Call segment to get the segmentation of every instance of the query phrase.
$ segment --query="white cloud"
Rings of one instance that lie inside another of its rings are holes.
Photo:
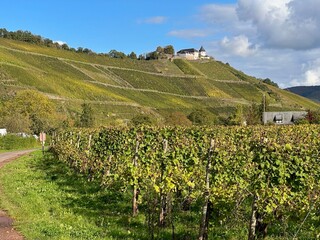
[[[53,41],[53,43],[58,43],[61,47],[63,44],[67,44],[67,43],[63,41],[57,40],[58,41]]]
[[[306,67],[304,63],[302,68],[305,69],[303,74],[301,78],[292,80],[290,83],[293,86],[298,86],[296,85],[303,86],[311,86],[320,85],[320,57],[309,64],[310,65]]]
[[[231,54],[240,56],[245,57],[249,56],[255,53],[256,52],[258,47],[257,46],[253,46],[252,43],[250,43],[248,38],[247,37],[243,35],[239,35],[230,39],[228,37],[224,37],[220,44],[221,44],[222,48]]]
[[[320,10],[320,4],[319,0],[307,0],[303,1],[299,0],[238,0],[237,13],[240,20],[251,23],[256,30],[261,42],[265,43],[266,47],[279,48],[286,48],[300,50],[320,47],[320,15],[316,13]]]
[[[168,33],[169,36],[172,36],[182,38],[193,38],[206,37],[209,33],[209,32],[205,30],[191,29],[186,29],[182,30],[173,30]]]
[[[269,78],[278,83],[281,88],[297,85],[320,85],[320,0],[237,0],[237,4],[207,4],[200,7],[194,19],[200,22],[186,23],[185,27],[201,23],[199,28],[193,27],[193,29],[177,29],[167,34],[171,36],[184,38],[190,40],[191,47],[195,44],[200,45],[204,45],[209,55],[212,55],[215,59],[230,63],[234,67],[250,75],[260,78]]]
[[[162,24],[167,21],[167,17],[163,16],[156,16],[152,17],[145,19],[139,21],[139,23],[154,24]]]
[[[218,31],[227,32],[231,32],[235,35],[239,34],[238,35],[246,33],[247,34],[255,30],[251,25],[244,21],[239,21],[236,9],[237,5],[235,4],[208,4],[201,7],[198,16],[197,14],[198,19],[205,23],[214,29],[216,33]]]
[[[212,24],[219,23],[233,22],[237,20],[237,14],[235,9],[236,5],[220,4],[209,4],[201,7],[199,17],[202,20]]]

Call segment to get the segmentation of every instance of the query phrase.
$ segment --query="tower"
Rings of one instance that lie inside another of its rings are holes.
[[[207,56],[206,51],[203,47],[202,45],[199,51],[199,58],[202,58]]]

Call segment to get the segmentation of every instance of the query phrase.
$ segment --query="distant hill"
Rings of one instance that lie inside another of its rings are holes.
[[[310,99],[315,101],[320,102],[320,86],[296,86],[298,87],[293,87],[285,89],[287,90],[294,93],[299,95]]]
[[[80,113],[82,103],[86,102],[91,104],[97,114],[96,118],[99,124],[125,123],[137,114],[148,114],[158,119],[163,119],[171,113],[179,111],[187,115],[196,109],[202,109],[215,116],[228,116],[233,113],[238,105],[248,106],[254,103],[260,104],[264,95],[268,104],[267,109],[271,111],[316,109],[320,106],[313,101],[265,83],[238,70],[225,63],[213,60],[191,61],[180,59],[170,60],[166,59],[145,61],[126,58],[121,59],[103,55],[70,51],[8,39],[0,38],[0,96],[6,96],[24,89],[35,89],[47,95],[57,106],[61,112],[73,117]]]

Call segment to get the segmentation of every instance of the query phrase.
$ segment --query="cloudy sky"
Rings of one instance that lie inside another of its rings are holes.
[[[320,85],[320,13],[320,0],[314,0],[186,0],[164,0],[160,1],[142,0],[57,0],[53,1],[33,0],[12,0],[1,3],[0,28],[6,28],[11,31],[20,30],[27,30],[53,40],[65,42],[72,47],[86,47],[98,52],[108,52],[113,49],[127,53],[133,51],[139,54],[154,50],[158,46],[173,45],[177,51],[183,48],[198,48],[202,45],[215,59],[230,63],[234,67],[248,74],[261,78],[269,78],[278,83],[280,87],[286,87],[300,85]]]

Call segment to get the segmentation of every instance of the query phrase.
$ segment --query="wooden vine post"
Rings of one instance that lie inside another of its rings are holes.
[[[137,204],[138,198],[138,188],[136,183],[134,182],[133,185],[133,195],[132,204],[133,216],[136,216],[138,213],[138,202]],[[136,141],[135,155],[133,159],[133,167],[136,171],[136,169],[138,165],[138,155],[139,145],[139,141]],[[133,180],[135,181],[135,179]]]
[[[92,136],[90,133],[88,143],[88,155],[90,152],[91,146]]]
[[[159,219],[159,225],[162,227],[164,227],[166,223],[165,223],[167,212],[167,198],[166,193],[165,195],[161,189],[160,191],[160,201],[161,207]],[[163,148],[164,156],[167,152],[168,146],[168,142],[165,138],[163,141]],[[164,169],[165,166],[162,162],[161,171],[161,182],[163,181]],[[163,159],[162,160],[163,162]]]
[[[81,132],[79,132],[78,135],[77,145],[77,149],[81,148],[80,147],[81,136]]]
[[[209,215],[209,209],[210,198],[209,200],[210,194],[209,195],[210,189],[210,177],[211,161],[214,145],[214,141],[212,138],[210,142],[210,147],[208,151],[208,155],[206,167],[205,184],[206,184],[205,188],[204,197],[204,203],[202,209],[202,215],[200,225],[199,235],[198,239],[200,240],[204,240],[208,239],[208,235]]]
[[[248,240],[254,240],[256,239],[256,235],[257,219],[257,200],[258,200],[257,196],[254,196],[253,202],[252,204],[252,208],[250,222],[249,231]]]

